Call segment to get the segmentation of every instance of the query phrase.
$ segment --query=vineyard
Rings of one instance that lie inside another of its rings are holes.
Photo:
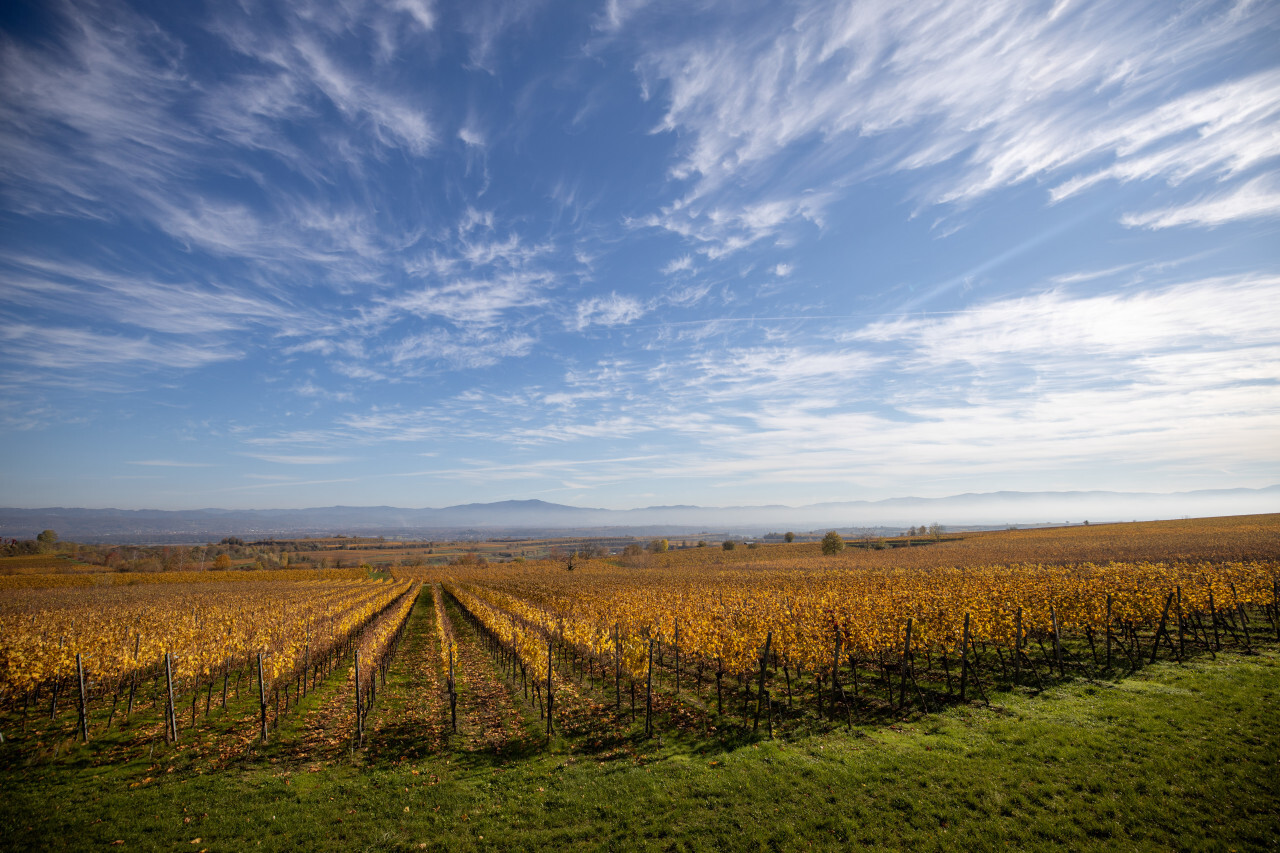
[[[214,771],[265,754],[317,768],[340,761],[368,767],[434,757],[581,752],[599,761],[640,760],[653,743],[682,743],[694,751],[889,729],[955,708],[984,708],[1076,683],[1114,684],[1157,663],[1180,665],[1227,656],[1272,655],[1280,643],[1280,516],[972,535],[901,548],[851,548],[826,556],[818,544],[770,544],[748,549],[694,548],[639,556],[397,567],[390,581],[344,570],[10,576],[0,595],[0,765],[15,768],[56,764],[65,752],[101,767],[183,753]]]
[[[1280,639],[1280,568],[1276,517],[1199,522],[1202,528],[1232,524],[1232,545],[1190,524],[1141,525],[1118,539],[1116,530],[1009,533],[905,551],[895,565],[879,553],[853,550],[825,558],[815,545],[771,545],[740,551],[700,548],[647,556],[641,567],[606,559],[400,568],[394,582],[360,580],[358,573],[299,571],[106,575],[107,587],[90,576],[13,575],[0,603],[0,703],[11,740],[38,716],[54,722],[71,713],[81,742],[99,729],[134,725],[141,685],[153,686],[147,706],[153,725],[132,731],[172,741],[244,692],[257,707],[256,732],[261,741],[304,697],[340,670],[351,708],[335,727],[358,748],[366,743],[365,723],[416,601],[430,607],[433,645],[428,689],[442,692],[451,732],[462,718],[487,714],[458,693],[455,669],[463,657],[454,623],[460,621],[547,738],[564,725],[620,737],[649,736],[662,728],[770,733],[934,709],[1015,688],[1039,690],[1059,679],[1109,677],[1163,659],[1252,649]],[[1146,557],[1138,562],[1079,561],[1107,548]],[[1018,562],[986,562],[992,554],[1021,556]],[[919,565],[925,557],[954,564]]]

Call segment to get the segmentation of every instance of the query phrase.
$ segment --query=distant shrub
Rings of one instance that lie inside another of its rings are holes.
[[[822,541],[822,553],[825,555],[832,555],[837,554],[844,550],[845,546],[844,540],[835,530],[827,532]]]

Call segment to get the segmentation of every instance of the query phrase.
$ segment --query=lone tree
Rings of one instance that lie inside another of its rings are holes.
[[[837,554],[844,550],[845,546],[844,540],[836,531],[832,530],[825,535],[822,541],[822,553],[825,555],[832,555]]]
[[[53,549],[58,540],[58,535],[53,529],[45,529],[37,537],[38,547],[40,551],[45,552]]]
[[[795,533],[789,531],[785,533],[784,538],[785,542],[790,543],[794,542],[795,538]]]

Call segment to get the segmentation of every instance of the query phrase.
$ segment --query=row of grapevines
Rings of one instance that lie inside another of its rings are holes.
[[[1208,612],[1211,594],[1216,607],[1275,607],[1277,564],[1265,562],[1236,562],[1212,564],[1155,563],[983,566],[923,571],[883,569],[856,572],[814,570],[811,563],[702,573],[685,570],[627,571],[603,564],[579,565],[569,584],[560,574],[532,566],[490,571],[470,588],[496,607],[561,636],[589,655],[607,655],[613,630],[632,641],[652,637],[671,643],[679,626],[681,651],[735,675],[753,671],[766,634],[773,632],[773,647],[782,659],[813,673],[830,669],[837,634],[847,653],[869,660],[893,653],[901,646],[905,621],[913,620],[913,648],[945,653],[958,648],[967,616],[972,640],[1009,647],[1032,636],[1048,636],[1055,621],[1060,632],[1082,634],[1086,629],[1101,633],[1118,626],[1151,629],[1159,622],[1169,595],[1178,589],[1187,612]]]
[[[167,651],[172,654],[175,678],[185,682],[206,681],[223,668],[262,652],[265,677],[272,679],[296,669],[306,655],[315,656],[331,648],[395,599],[409,585],[367,581],[278,581],[241,584],[215,590],[203,585],[171,585],[128,587],[109,590],[56,589],[9,592],[0,601],[0,691],[8,699],[73,672],[77,653],[94,683],[107,688],[135,672],[154,667]]]

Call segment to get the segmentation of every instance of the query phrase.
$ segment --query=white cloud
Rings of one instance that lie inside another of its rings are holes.
[[[662,267],[660,271],[664,276],[671,276],[681,272],[688,272],[693,270],[693,256],[686,254],[672,260]]]
[[[640,301],[632,297],[612,293],[606,296],[593,297],[583,301],[577,305],[574,317],[567,322],[568,327],[580,331],[594,325],[601,326],[616,326],[630,324],[644,315],[647,309]]]
[[[376,409],[342,416],[324,441],[425,442],[447,437],[501,444],[544,461],[549,447],[589,448],[599,464],[570,476],[586,489],[638,482],[634,456],[647,456],[642,479],[661,490],[663,483],[720,482],[739,490],[791,484],[803,494],[900,493],[905,482],[914,490],[964,491],[984,482],[1027,488],[1080,488],[1079,469],[1094,471],[1089,487],[1125,489],[1126,471],[1168,471],[1171,484],[1241,466],[1274,470],[1280,459],[1274,439],[1280,432],[1280,340],[1275,305],[1280,304],[1280,277],[1239,276],[1181,282],[1153,289],[1080,294],[1063,287],[1032,297],[994,301],[965,312],[874,323],[839,339],[780,325],[768,330],[777,345],[732,345],[734,334],[757,340],[766,329],[744,325],[722,327],[717,338],[668,343],[658,364],[613,358],[567,372],[560,383],[514,395],[475,390],[416,409]],[[489,450],[486,461],[459,460],[458,477],[494,468],[502,478],[533,482],[556,477],[556,465],[491,461],[503,455]]]
[[[714,285],[709,281],[696,281],[685,285],[672,287],[667,290],[664,298],[670,305],[681,308],[691,307],[706,297],[711,291]]]
[[[366,413],[350,413],[342,415],[338,420],[341,429],[362,440],[410,442],[424,442],[449,434],[453,425],[439,416],[439,412],[427,409],[411,411],[389,410],[376,407]]]
[[[425,155],[436,140],[436,133],[426,113],[399,96],[383,91],[340,66],[320,43],[305,35],[295,35],[291,45],[295,60],[300,59],[308,69],[307,80],[322,91],[335,106],[350,118],[366,117],[372,120],[377,139],[388,147],[397,147],[419,156]],[[273,53],[259,58],[270,58],[284,65]]]
[[[286,324],[295,329],[309,327],[314,319],[308,310],[221,285],[157,281],[130,274],[101,269],[86,262],[54,259],[25,254],[8,254],[0,250],[0,262],[23,272],[7,276],[8,301],[34,308],[57,311],[65,316],[79,315],[93,322],[108,318],[117,323],[175,335],[213,335],[260,325],[277,328]]]
[[[667,365],[655,376],[665,374],[666,381],[678,384],[682,382],[698,388],[712,401],[745,396],[754,399],[769,397],[791,400],[807,400],[809,405],[819,408],[828,408],[839,399],[837,389],[866,378],[869,373],[881,366],[881,359],[873,354],[857,349],[827,349],[820,346],[736,348],[705,352],[694,361]]]
[[[1062,199],[1104,180],[1134,181],[1161,178],[1175,185],[1202,174],[1221,178],[1234,177],[1280,155],[1280,135],[1273,130],[1280,119],[1280,69],[1275,69],[1223,84],[1194,91],[1151,110],[1096,129],[1086,135],[1087,145],[1078,158],[1104,150],[1113,151],[1117,161],[1106,168],[1071,178],[1050,191],[1054,200]]]
[[[1217,226],[1236,221],[1280,216],[1280,191],[1274,176],[1258,177],[1235,188],[1200,198],[1190,202],[1148,212],[1127,214],[1121,220],[1125,226],[1158,229],[1189,225]]]
[[[152,467],[198,468],[210,467],[214,467],[209,463],[205,463],[160,459],[156,460],[144,460],[130,461],[125,464]]]
[[[476,0],[464,6],[459,25],[460,30],[468,35],[471,41],[468,57],[472,66],[493,74],[497,73],[499,45],[510,31],[528,25],[531,20],[546,4],[540,0],[525,0],[521,2],[506,2],[502,0]]]
[[[345,402],[350,402],[355,398],[350,392],[334,391],[322,387],[309,380],[293,387],[293,392],[304,397],[310,397]]]
[[[403,12],[419,26],[422,30],[427,31],[434,29],[436,22],[434,4],[425,0],[393,0],[392,7]]]
[[[1106,357],[1129,359],[1149,352],[1200,346],[1226,351],[1274,343],[1280,323],[1280,277],[1244,277],[1206,280],[1153,290],[1074,298],[1059,290],[1036,296],[995,302],[941,318],[913,318],[874,323],[848,337],[852,340],[881,343],[898,342],[909,345],[911,364],[937,366],[963,361],[976,366],[992,363],[1024,363],[1029,359],[1042,359],[1065,365]]]
[[[474,230],[479,229],[492,232],[494,226],[495,218],[492,211],[480,211],[473,207],[468,206],[464,212],[458,225],[458,233],[460,238],[464,238]]]
[[[548,273],[526,272],[511,272],[487,278],[460,278],[437,287],[430,287],[388,298],[378,300],[378,304],[395,314],[406,313],[422,317],[439,317],[461,325],[488,326],[500,323],[514,310],[543,305],[547,300],[544,291],[555,279]]]
[[[1169,97],[1227,47],[1276,23],[1276,10],[1267,4],[1204,4],[1171,12],[1163,3],[1080,2],[1053,6],[1009,0],[936,1],[905,4],[888,0],[851,3],[810,2],[715,18],[709,38],[703,26],[689,26],[689,37],[650,42],[638,66],[647,91],[659,91],[667,107],[658,131],[675,131],[678,156],[671,175],[688,186],[681,199],[643,222],[679,233],[713,258],[729,254],[777,233],[782,224],[821,217],[823,210],[862,178],[894,172],[921,171],[918,193],[926,203],[964,203],[1009,185],[1052,178],[1056,200],[1103,179],[1185,181],[1193,177],[1238,175],[1280,153],[1280,72],[1273,69]],[[785,207],[807,191],[832,185],[838,186],[802,210]],[[946,175],[923,171],[946,162]],[[1109,154],[1115,162],[1099,169],[1096,161]]]
[[[596,29],[604,33],[611,34],[616,33],[624,27],[631,18],[652,2],[652,0],[606,0],[603,8],[596,19],[595,25]]]
[[[245,455],[258,460],[276,464],[295,465],[322,465],[339,464],[353,461],[352,457],[329,455],[311,455],[267,454],[245,453]]]
[[[698,343],[683,359],[670,352],[658,366],[607,364],[566,376],[563,390],[528,400],[522,411],[527,422],[500,437],[517,445],[559,443],[566,436],[661,451],[664,462],[646,468],[645,480],[683,482],[699,477],[744,488],[778,482],[809,483],[846,494],[850,483],[886,494],[900,493],[901,482],[921,484],[948,478],[968,489],[985,478],[1035,489],[1034,479],[1056,471],[1071,488],[1080,466],[1114,472],[1103,487],[1125,489],[1123,471],[1156,469],[1205,476],[1236,465],[1280,465],[1275,436],[1280,433],[1280,277],[1240,277],[1190,281],[1157,289],[1086,295],[1057,290],[1034,297],[998,301],[953,315],[874,323],[840,341],[815,340],[771,347],[738,347]],[[629,481],[637,475],[625,465],[603,466],[598,476]]]
[[[496,335],[484,332],[458,334],[440,329],[398,340],[389,350],[390,364],[399,367],[425,361],[431,362],[442,361],[454,367],[471,369],[491,366],[504,359],[523,357],[530,352],[536,340],[528,334]],[[397,375],[402,375],[402,370],[396,370]]]
[[[709,207],[684,200],[665,206],[657,213],[631,220],[630,225],[658,228],[680,235],[692,243],[698,252],[712,260],[721,259],[766,240],[778,240],[785,230],[807,224],[822,228],[825,208],[836,199],[832,192],[804,192],[795,196],[726,202],[724,206]]]
[[[222,345],[201,345],[169,340],[156,340],[101,333],[86,329],[31,325],[11,320],[0,327],[0,350],[10,364],[55,371],[80,371],[90,368],[111,370],[126,367],[153,370],[198,368],[212,363],[242,358],[244,353]]]

